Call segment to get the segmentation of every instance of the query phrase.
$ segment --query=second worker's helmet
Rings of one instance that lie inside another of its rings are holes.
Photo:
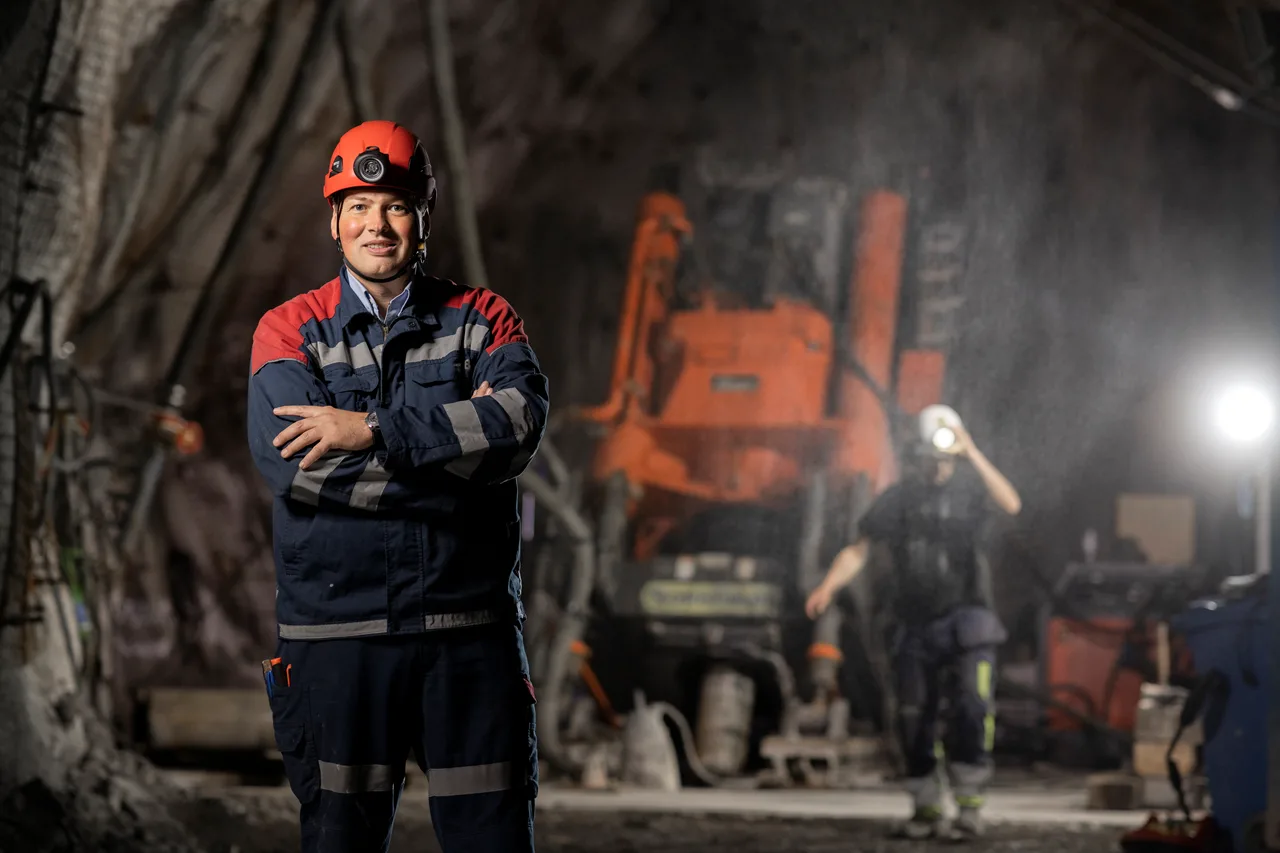
[[[954,428],[963,425],[959,416],[950,406],[935,404],[925,408],[918,417],[919,442],[917,446],[920,451],[928,455],[949,456],[957,438]]]

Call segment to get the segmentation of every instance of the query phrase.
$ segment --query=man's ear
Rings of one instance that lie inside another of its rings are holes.
[[[341,202],[339,201],[335,204],[331,205],[331,238],[340,242],[339,238],[338,225],[339,213]]]

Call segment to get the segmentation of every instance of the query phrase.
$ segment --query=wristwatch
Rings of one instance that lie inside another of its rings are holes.
[[[376,411],[371,410],[365,415],[364,422],[377,439],[379,432],[379,423]]]

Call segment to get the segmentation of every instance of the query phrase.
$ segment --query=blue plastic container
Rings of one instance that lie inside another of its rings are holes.
[[[1243,853],[1247,845],[1244,839],[1252,823],[1254,833],[1260,830],[1259,818],[1265,814],[1267,794],[1267,688],[1270,664],[1268,659],[1267,602],[1265,596],[1256,594],[1238,601],[1203,600],[1172,620],[1172,626],[1185,637],[1193,655],[1196,672],[1202,676],[1215,668],[1227,679],[1227,689],[1207,698],[1201,717],[1204,729],[1203,759],[1214,816],[1220,825],[1231,833],[1234,851]]]

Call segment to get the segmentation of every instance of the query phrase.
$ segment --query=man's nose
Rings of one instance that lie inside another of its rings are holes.
[[[388,219],[382,211],[375,210],[371,212],[367,220],[367,228],[374,233],[381,233],[388,226]]]

